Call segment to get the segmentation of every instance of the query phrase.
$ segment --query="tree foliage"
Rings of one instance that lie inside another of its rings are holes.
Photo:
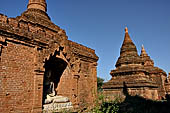
[[[101,92],[102,91],[102,87],[104,80],[103,78],[97,77],[97,88],[98,92]]]

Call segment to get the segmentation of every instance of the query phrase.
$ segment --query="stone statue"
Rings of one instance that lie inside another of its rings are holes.
[[[55,96],[56,95],[54,86],[54,82],[50,82],[50,86],[49,91],[50,89],[49,95],[51,96]]]
[[[69,109],[73,108],[72,104],[69,100],[68,97],[61,96],[57,95],[56,88],[56,84],[58,84],[54,82],[56,81],[52,80],[54,79],[52,78],[56,76],[53,74],[52,70],[49,70],[45,72],[44,83],[44,101],[43,110],[48,111],[57,111],[63,109]]]
[[[69,102],[69,99],[66,97],[56,95],[55,87],[55,83],[51,80],[52,72],[51,70],[48,70],[45,75],[45,84],[44,82],[45,86],[45,91],[44,92],[46,97],[45,98],[44,104],[45,102],[45,104],[56,103],[60,103]]]
[[[52,101],[53,100],[49,97],[54,97],[56,95],[55,91],[54,82],[51,80],[52,72],[53,71],[49,70],[45,73],[45,84],[44,82],[45,86],[44,88],[46,89],[44,91],[46,98],[44,103],[48,104],[46,103],[51,103]]]
[[[48,70],[45,75],[45,79],[44,77],[45,81],[45,84],[44,82],[45,86],[45,94],[48,95],[50,94],[52,96],[53,95],[54,97],[55,93],[54,83],[51,79],[52,71],[50,70]]]

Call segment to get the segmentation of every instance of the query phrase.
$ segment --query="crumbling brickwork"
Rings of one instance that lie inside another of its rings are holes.
[[[45,74],[49,70],[53,70],[55,74],[53,77],[55,86],[55,90],[57,93],[57,95],[68,97],[72,103],[74,107],[87,107],[87,105],[92,105],[95,98],[97,87],[97,76],[96,69],[98,58],[96,55],[94,50],[84,46],[68,40],[68,38],[65,31],[57,26],[51,22],[49,17],[46,12],[46,0],[29,0],[28,9],[19,16],[15,18],[10,18],[0,13],[0,113],[8,113],[12,112],[19,113],[36,113],[41,112],[43,108],[43,104],[45,81]]]

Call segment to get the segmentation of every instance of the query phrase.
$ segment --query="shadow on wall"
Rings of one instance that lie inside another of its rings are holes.
[[[127,87],[125,83],[124,84],[123,92],[125,96],[126,94],[126,96],[125,100],[121,103],[119,105],[120,109],[119,107],[119,112],[117,113],[170,113],[170,95],[166,95],[166,100],[160,101],[155,101],[143,98],[144,97],[136,96],[130,96],[127,90]]]

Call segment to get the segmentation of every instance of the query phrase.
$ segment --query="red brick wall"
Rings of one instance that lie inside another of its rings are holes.
[[[0,112],[3,113],[13,112],[18,113],[30,113],[32,108],[33,103],[34,81],[34,72],[33,72],[35,56],[34,55],[34,48],[29,47],[24,45],[11,43],[12,42],[7,42],[7,46],[3,48],[1,56],[0,67]]]

